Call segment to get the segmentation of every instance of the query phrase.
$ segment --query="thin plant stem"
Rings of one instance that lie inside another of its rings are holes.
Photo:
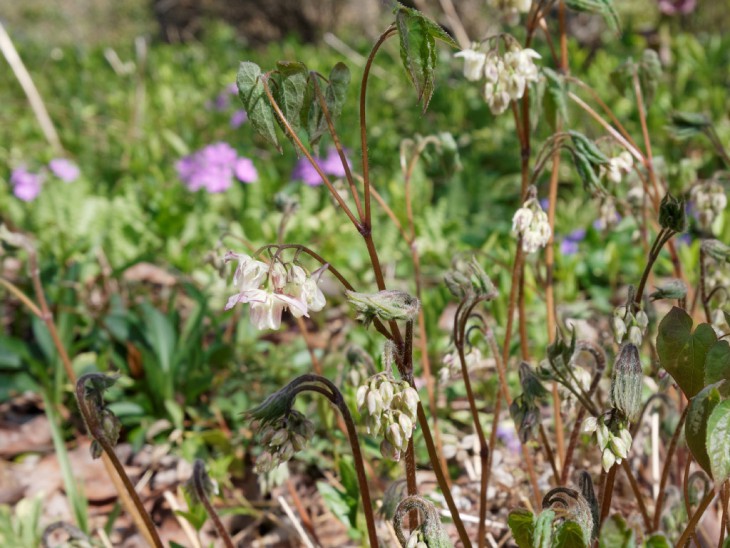
[[[690,406],[685,406],[669,444],[664,460],[664,464],[660,481],[658,494],[655,506],[655,511],[652,530],[654,531],[658,530],[664,501],[665,490],[669,475],[670,466],[673,461],[673,458],[683,426]]]
[[[405,465],[408,496],[414,496],[418,495],[418,488],[416,478],[416,469],[413,436],[411,436],[406,450],[405,459]],[[413,321],[409,320],[406,324],[403,364],[404,378],[413,386],[413,351],[412,347],[413,335]],[[409,525],[412,531],[418,523],[418,512],[414,510],[409,513]]]
[[[648,260],[637,289],[634,301],[635,306],[638,307],[641,305],[643,294],[648,278],[653,266],[659,255],[663,246],[674,234],[674,232],[668,229],[662,229],[657,236],[655,243],[649,255]]]
[[[85,396],[86,382],[96,374],[86,374],[79,378],[76,384],[75,393],[78,407],[88,428],[88,432],[101,447],[113,466],[117,475],[121,480],[134,505],[138,514],[142,519],[153,545],[157,548],[162,548],[163,545],[151,517],[144,507],[134,486],[128,476],[107,437],[96,413],[92,412],[87,405]]]
[[[313,73],[312,79],[314,90],[328,126],[329,131],[345,172],[345,176],[349,185],[351,193],[355,202],[356,207],[361,223],[364,219],[364,212],[351,170],[344,151],[337,133],[324,97],[317,81],[317,75]]]
[[[609,470],[606,476],[603,488],[603,493],[601,505],[601,511],[599,524],[602,526],[609,514],[614,487],[616,474],[619,467],[618,465],[614,464]]]
[[[191,484],[197,498],[205,508],[208,515],[213,522],[219,536],[226,548],[235,548],[231,538],[220,519],[215,509],[209,499],[204,484],[205,466],[202,460],[197,459],[194,464]]]
[[[706,255],[701,245],[700,247],[699,259],[700,267],[700,277],[699,281],[700,293],[700,297],[707,322],[712,324],[711,314],[709,306],[709,298],[707,297],[706,286]]]
[[[724,481],[722,488],[722,504],[720,524],[720,536],[718,542],[718,548],[722,548],[725,539],[727,527],[728,507],[730,500],[730,490],[729,486],[728,481]]]
[[[362,173],[364,186],[365,223],[369,225],[371,220],[369,162],[368,157],[367,132],[366,109],[367,84],[371,68],[376,54],[379,49],[386,40],[395,34],[396,30],[395,25],[390,25],[381,35],[369,54],[364,68],[360,92],[360,130],[362,162]]]
[[[645,528],[648,530],[651,528],[651,521],[636,478],[633,473],[627,459],[623,459],[621,465],[628,479],[641,513]]]
[[[495,361],[498,373],[500,390],[503,398],[509,407],[512,403],[512,399],[510,395],[506,377],[506,373],[505,360],[500,356],[498,345],[491,328],[487,326],[485,330],[485,334],[495,359]],[[540,508],[542,499],[539,488],[532,458],[525,444],[521,444],[521,449],[531,484],[536,508]]]
[[[429,427],[427,418],[420,402],[417,409],[418,415],[418,422],[421,427],[424,439],[432,466],[438,483],[450,512],[453,521],[458,533],[460,540],[465,548],[470,548],[472,545],[463,523],[449,486],[445,478],[445,471],[442,469],[436,449]]]
[[[654,169],[652,149],[646,117],[646,110],[639,80],[638,72],[635,68],[632,74],[633,86],[637,102],[637,106],[646,155],[644,164],[647,170],[648,175],[656,194],[659,195],[659,189]]]
[[[14,284],[3,277],[0,277],[0,285],[4,286],[8,291],[12,294],[36,316],[40,319],[43,319],[43,315],[41,311],[31,299],[19,288]]]
[[[348,407],[336,385],[323,376],[310,374],[299,377],[299,385],[308,382],[314,382],[324,384],[328,390],[315,385],[307,385],[297,387],[296,393],[306,390],[317,392],[325,396],[340,412],[345,422],[348,437],[352,451],[354,464],[358,480],[365,516],[369,540],[371,547],[377,547],[378,543],[375,525],[371,498],[360,445],[354,421]]]
[[[690,536],[694,533],[697,526],[704,513],[715,497],[715,492],[711,488],[705,495],[703,499],[689,521],[686,527],[675,546],[682,548],[688,544]]]
[[[486,509],[487,495],[486,490],[487,486],[484,480],[489,456],[489,449],[479,417],[478,410],[467,367],[464,349],[464,336],[467,321],[473,309],[481,301],[477,300],[472,300],[464,309],[460,306],[461,314],[457,313],[454,320],[453,336],[460,362],[462,376],[471,413],[480,448],[480,456],[482,468],[482,479],[480,483],[478,544],[479,548],[484,548],[486,540]]]

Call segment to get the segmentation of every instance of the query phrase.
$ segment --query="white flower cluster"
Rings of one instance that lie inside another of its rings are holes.
[[[278,329],[281,324],[282,312],[287,309],[296,317],[308,316],[310,311],[321,311],[326,303],[324,296],[318,285],[319,280],[327,265],[310,274],[298,264],[275,262],[271,265],[254,259],[248,255],[229,252],[224,257],[225,262],[237,260],[238,264],[234,276],[233,282],[238,292],[229,299],[224,309],[229,310],[239,303],[247,303],[251,305],[250,318],[253,325],[259,329]]]
[[[628,341],[638,347],[640,347],[649,322],[646,312],[640,310],[634,314],[624,306],[615,308],[611,322],[615,337],[616,343],[620,345],[628,333]]]
[[[541,207],[536,198],[532,197],[525,201],[522,207],[518,209],[513,218],[512,231],[517,235],[522,237],[522,248],[524,252],[529,253],[536,251],[541,247],[545,247],[549,241],[552,234],[547,215]]]
[[[301,451],[314,434],[313,424],[300,412],[293,410],[288,415],[283,416],[264,426],[261,431],[261,443],[266,449],[256,460],[255,469],[256,473],[263,473],[268,472],[291,459],[295,452]]]
[[[587,418],[584,422],[583,431],[587,433],[596,433],[599,449],[602,455],[602,463],[603,469],[607,472],[615,464],[621,464],[622,460],[628,458],[628,454],[632,444],[632,437],[628,428],[624,425],[620,425],[615,433],[606,423],[603,416],[597,418],[593,417]]]
[[[479,81],[485,77],[484,97],[494,115],[502,114],[508,107],[511,101],[520,99],[524,95],[527,84],[538,80],[538,69],[533,60],[541,57],[535,50],[527,48],[523,49],[513,45],[504,55],[500,55],[495,49],[486,54],[476,49],[469,49],[459,52],[454,56],[465,58],[464,75],[469,81]]]
[[[459,357],[458,350],[445,355],[441,363],[443,364],[439,371],[440,382],[445,383],[454,378],[460,378],[462,373],[461,366],[461,362]],[[478,347],[472,347],[469,352],[465,355],[465,359],[468,373],[471,373],[479,369],[487,368],[489,362],[484,357]]]
[[[715,219],[719,215],[723,212],[727,205],[727,197],[723,187],[718,181],[712,180],[708,180],[694,186],[689,193],[694,206],[700,226],[705,230],[709,230]]]
[[[630,172],[633,166],[633,158],[628,151],[623,151],[617,156],[610,159],[607,166],[601,166],[599,170],[599,176],[603,178],[604,177],[609,181],[615,184],[620,183],[623,177]]]
[[[365,419],[368,433],[375,436],[384,436],[380,446],[380,450],[383,457],[398,461],[402,453],[406,450],[417,420],[417,409],[419,398],[417,391],[409,385],[405,380],[395,380],[389,372],[383,372],[370,377],[366,383],[358,388],[356,395],[356,401],[358,409]]]
[[[519,17],[521,13],[527,13],[530,11],[532,0],[490,0],[490,4],[501,12],[506,22],[511,25],[516,25],[519,21]]]

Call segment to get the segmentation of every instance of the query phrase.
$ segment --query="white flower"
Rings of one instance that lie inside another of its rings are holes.
[[[537,201],[534,197],[528,199],[519,210],[518,209],[513,218],[513,232],[517,235],[522,237],[522,249],[527,253],[531,253],[546,245],[549,241],[552,234],[547,214],[542,209]]]
[[[520,207],[517,211],[513,217],[512,230],[516,233],[521,233],[527,230],[527,229],[531,224],[534,216],[531,208],[525,207]]]
[[[620,183],[624,175],[628,174],[631,170],[633,165],[633,158],[628,151],[623,151],[617,156],[609,159],[609,162],[607,166],[602,166],[599,170],[599,175],[606,178],[609,181],[615,184]]]
[[[252,324],[259,329],[278,329],[281,325],[281,320],[282,312],[288,307],[293,314],[299,313],[301,315],[308,316],[306,305],[300,301],[287,295],[277,293],[273,293],[262,290],[250,290],[250,293],[257,292],[257,296],[246,301],[240,300],[237,302],[247,302],[251,303],[250,312],[250,319]]]
[[[594,417],[589,417],[584,420],[583,425],[583,433],[592,433],[596,431],[597,427],[597,419]]]
[[[471,81],[477,81],[482,78],[485,62],[487,58],[486,54],[472,49],[465,49],[455,54],[455,57],[462,57],[465,63],[464,68],[464,76]]]
[[[245,254],[238,254],[230,251],[223,257],[226,263],[237,259],[238,264],[234,274],[233,283],[240,291],[244,291],[248,289],[257,289],[263,282],[269,270],[269,265],[260,261],[256,260]]]

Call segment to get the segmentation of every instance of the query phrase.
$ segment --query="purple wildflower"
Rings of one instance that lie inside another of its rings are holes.
[[[48,167],[53,174],[58,178],[67,183],[73,182],[79,178],[80,171],[77,165],[73,162],[64,158],[56,158],[49,162]]]
[[[234,175],[244,182],[254,182],[257,178],[257,173],[250,159],[239,157],[237,153],[228,143],[218,142],[207,146],[178,161],[176,165],[179,176],[191,192],[203,189],[210,193],[220,193],[228,189],[232,184]]]
[[[15,196],[21,200],[28,202],[32,201],[37,197],[40,192],[43,181],[43,175],[29,172],[25,167],[21,166],[13,171],[10,178],[10,182],[13,187],[13,192]]]
[[[301,158],[296,164],[291,176],[292,179],[301,181],[310,186],[317,186],[323,184],[320,176],[307,158]],[[345,171],[336,149],[331,147],[325,157],[314,157],[317,164],[326,175],[337,177],[341,177],[345,176]],[[347,158],[348,165],[351,165],[351,161]]]
[[[234,129],[238,128],[245,123],[249,119],[245,110],[240,109],[233,112],[230,119],[230,126]]]
[[[577,254],[579,249],[578,243],[585,238],[586,230],[582,228],[578,228],[565,236],[560,245],[561,254],[567,256]]]
[[[251,159],[241,157],[236,162],[234,169],[236,177],[241,181],[245,183],[255,183],[258,179],[258,173]]]
[[[511,422],[500,422],[497,426],[497,436],[505,445],[509,451],[516,454],[521,451],[521,444],[514,426]]]
[[[539,200],[539,203],[541,207],[544,211],[547,211],[549,207],[549,199],[547,198],[543,198]]]
[[[659,0],[658,3],[659,10],[666,15],[675,15],[692,13],[696,8],[697,4],[697,0]]]
[[[327,156],[321,161],[320,166],[325,173],[336,177],[345,177],[345,169],[343,165],[338,152],[336,148],[330,147],[328,150]],[[351,166],[351,160],[345,156],[348,166]]]

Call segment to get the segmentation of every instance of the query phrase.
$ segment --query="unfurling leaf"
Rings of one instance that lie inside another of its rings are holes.
[[[423,103],[423,113],[427,109],[434,90],[435,82],[436,49],[435,40],[440,40],[455,48],[459,47],[452,38],[439,26],[417,10],[398,5],[395,10],[396,18],[396,25],[400,40],[400,54],[402,62],[414,85],[418,96],[418,101]]]
[[[278,61],[277,66],[277,71],[276,78],[277,86],[273,94],[291,128],[297,133],[301,128],[301,112],[304,105],[304,100],[306,93],[308,72],[306,67],[303,63],[297,62]],[[283,125],[277,117],[277,119],[281,128]]]
[[[240,64],[237,76],[237,85],[239,92],[239,97],[255,130],[265,139],[275,146],[279,152],[282,152],[276,133],[275,116],[264,89],[261,70],[259,66],[252,62],[245,61]]]

